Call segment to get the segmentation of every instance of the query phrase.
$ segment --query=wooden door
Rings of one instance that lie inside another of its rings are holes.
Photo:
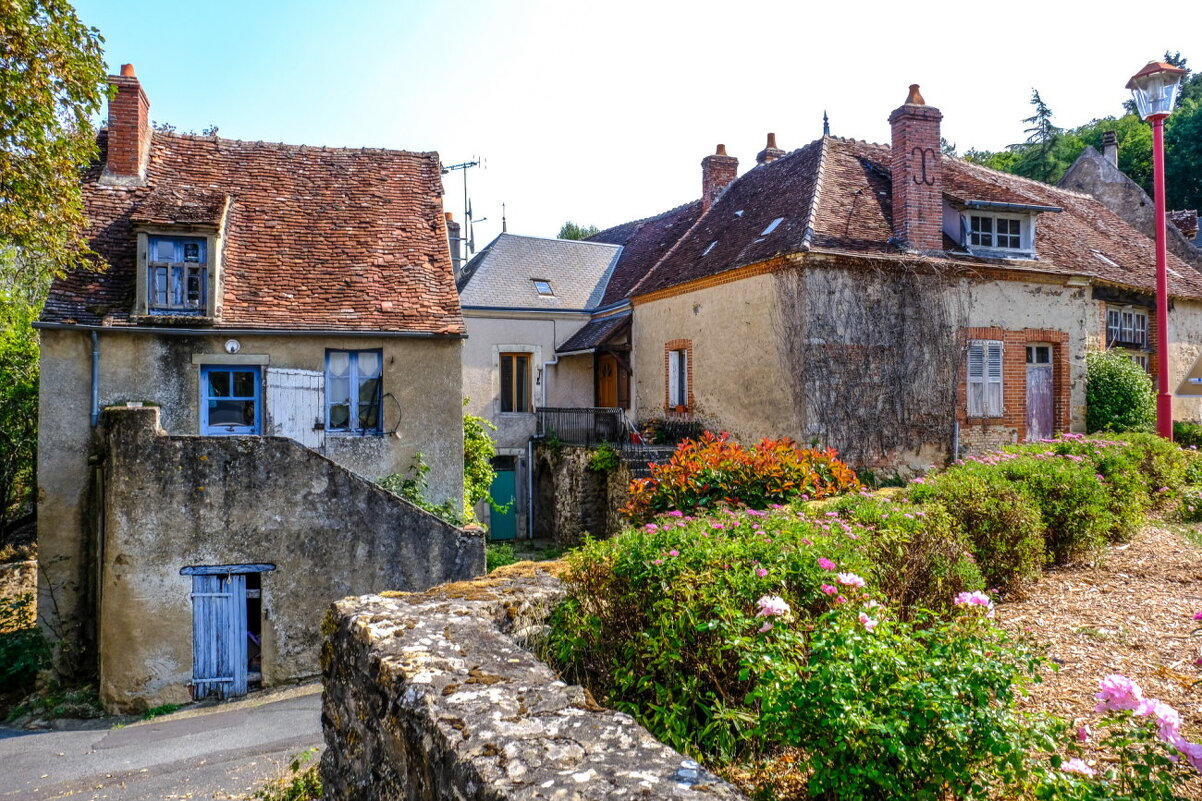
[[[604,354],[599,357],[597,369],[598,373],[598,406],[608,408],[618,407],[618,366],[616,358],[610,354]]]
[[[247,693],[247,635],[246,578],[244,574],[194,575],[192,592],[193,612],[194,667],[192,685],[193,697],[197,700],[208,697],[222,698],[243,695]]]
[[[1027,350],[1026,377],[1026,441],[1036,441],[1054,436],[1053,408],[1053,366],[1051,362],[1051,345],[1028,345]]]

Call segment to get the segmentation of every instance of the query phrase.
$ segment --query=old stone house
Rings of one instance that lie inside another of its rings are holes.
[[[721,147],[702,162],[702,199],[665,216],[686,213],[688,226],[672,235],[627,294],[631,301],[636,414],[699,422],[746,439],[784,435],[837,447],[854,463],[892,468],[930,466],[956,450],[972,451],[1084,428],[1084,356],[1092,348],[1120,347],[1153,372],[1157,347],[1170,348],[1173,387],[1202,350],[1202,274],[1178,258],[1170,258],[1170,342],[1155,342],[1154,247],[1150,240],[1092,196],[993,171],[940,153],[940,114],[912,87],[910,97],[890,115],[892,143],[885,145],[827,136],[786,155],[771,138],[752,169],[738,177],[736,160]],[[1177,400],[1176,415],[1197,418],[1197,401]],[[619,242],[628,225],[594,238]]]
[[[92,245],[104,270],[76,272],[54,282],[42,316],[39,469],[40,622],[57,642],[60,671],[100,675],[102,698],[109,707],[145,706],[214,694],[226,695],[316,672],[319,617],[331,601],[349,593],[422,588],[483,570],[483,541],[386,494],[368,480],[406,470],[420,453],[429,467],[427,496],[434,501],[462,501],[461,353],[465,330],[451,271],[437,154],[374,149],[316,148],[151,131],[148,98],[129,64],[117,75],[99,161],[84,177],[83,192]]]

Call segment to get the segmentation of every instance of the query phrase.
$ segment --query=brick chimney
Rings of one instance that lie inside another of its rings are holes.
[[[925,104],[917,84],[912,84],[906,102],[891,113],[889,119],[892,129],[892,188],[893,228],[895,237],[905,248],[921,251],[942,250],[942,224],[943,208],[941,178],[940,111]]]
[[[757,165],[761,165],[773,162],[786,154],[784,150],[778,148],[775,133],[767,133],[767,143],[765,149],[759,152],[756,157]]]
[[[1102,137],[1102,154],[1104,158],[1117,168],[1118,164],[1118,147],[1116,131],[1104,131]]]
[[[107,158],[103,177],[106,183],[125,185],[140,185],[144,183],[146,166],[149,156],[151,137],[149,114],[149,102],[137,78],[132,64],[123,64],[119,76],[109,76],[109,82],[116,87],[116,92],[109,102],[107,145]]]
[[[457,277],[459,276],[462,258],[461,235],[461,225],[453,220],[453,216],[451,212],[445,212],[445,216],[449,247],[453,269],[453,274]]]
[[[702,213],[707,212],[725,189],[737,176],[738,159],[727,155],[725,144],[718,144],[714,155],[708,156],[702,160],[701,164],[703,173],[702,199]]]

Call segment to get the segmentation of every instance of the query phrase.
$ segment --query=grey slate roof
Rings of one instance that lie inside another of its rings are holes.
[[[591,310],[599,307],[610,277],[622,251],[621,245],[534,237],[502,233],[468,262],[458,283],[461,306],[545,310]],[[535,280],[550,282],[553,296],[539,295],[534,284]]]

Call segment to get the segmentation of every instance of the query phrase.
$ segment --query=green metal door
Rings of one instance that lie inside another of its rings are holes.
[[[515,470],[498,470],[490,487],[490,496],[495,504],[504,508],[504,511],[499,511],[495,508],[490,509],[490,540],[514,540],[516,533]]]

